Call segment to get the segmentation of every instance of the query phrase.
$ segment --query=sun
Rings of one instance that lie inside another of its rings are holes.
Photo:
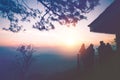
[[[78,44],[79,46],[79,41],[75,36],[72,36],[64,38],[64,41],[63,46],[65,47],[62,48],[64,52],[65,51],[67,55],[68,52],[69,56],[71,53],[71,55],[77,52],[75,51],[78,51],[78,46],[79,48]]]
[[[68,46],[72,46],[71,47],[76,45],[76,40],[72,38],[68,38],[65,40],[65,44]]]
[[[78,39],[74,36],[67,36],[63,38],[64,44],[66,47],[66,48],[73,49],[78,45]]]

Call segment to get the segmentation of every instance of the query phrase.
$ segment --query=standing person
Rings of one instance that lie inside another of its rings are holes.
[[[80,54],[83,55],[84,55],[85,51],[86,51],[85,46],[85,44],[83,43],[79,51]]]
[[[106,47],[104,42],[102,41],[100,41],[100,46],[98,48],[99,58],[100,62],[103,60],[106,53],[106,48],[105,50]]]
[[[91,44],[90,45],[86,50],[86,55],[87,53],[86,57],[87,55],[86,60],[87,61],[86,64],[88,68],[93,66],[94,62],[94,55],[95,53],[94,46],[95,45]]]
[[[107,42],[106,47],[106,51],[108,52],[112,52],[113,50],[112,51],[112,47],[109,42],[108,44]]]
[[[112,46],[108,43],[106,45],[106,57],[112,56],[113,52]]]
[[[85,44],[83,43],[79,51],[80,55],[80,64],[81,70],[83,70],[85,66],[85,55],[86,49],[85,48]]]

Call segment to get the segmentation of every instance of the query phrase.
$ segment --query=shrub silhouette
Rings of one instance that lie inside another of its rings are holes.
[[[17,65],[18,71],[19,73],[17,74],[20,74],[16,77],[19,78],[21,80],[25,80],[26,79],[26,75],[31,64],[33,60],[33,54],[35,51],[32,46],[33,45],[21,45],[21,46],[17,48],[17,52],[18,51],[23,54],[20,56],[16,55],[17,61]]]

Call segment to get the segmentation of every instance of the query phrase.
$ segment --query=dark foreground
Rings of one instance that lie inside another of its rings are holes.
[[[55,77],[54,75],[54,78],[56,78],[52,80],[120,80],[120,54],[118,53],[117,53],[111,56],[105,60],[104,59],[101,63],[97,64],[93,67],[91,67],[83,71],[79,71],[76,69],[71,70],[60,74]]]

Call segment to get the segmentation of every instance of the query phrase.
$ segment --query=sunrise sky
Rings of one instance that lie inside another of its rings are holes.
[[[77,27],[69,26],[71,27],[62,26],[57,23],[54,23],[56,27],[56,29],[55,30],[45,31],[40,31],[35,29],[31,29],[32,25],[32,23],[22,23],[27,30],[28,31],[21,31],[18,33],[14,33],[0,29],[0,46],[17,46],[21,44],[33,44],[34,46],[41,47],[53,47],[64,48],[62,49],[67,48],[72,49],[70,48],[80,47],[82,43],[86,43],[84,44],[89,45],[91,43],[98,45],[101,40],[105,41],[106,42],[112,42],[114,40],[115,36],[116,35],[104,34],[90,32],[88,25],[100,15],[112,2],[114,0],[100,0],[100,5],[93,10],[93,11],[88,14],[86,14],[88,18],[87,20],[83,20],[79,22],[76,26]],[[0,28],[2,28],[4,26],[9,26],[9,21],[6,19],[4,19],[0,18]],[[28,5],[36,6],[36,3],[38,2],[34,2],[31,0],[31,2],[29,1]],[[32,4],[33,3],[35,4]]]

